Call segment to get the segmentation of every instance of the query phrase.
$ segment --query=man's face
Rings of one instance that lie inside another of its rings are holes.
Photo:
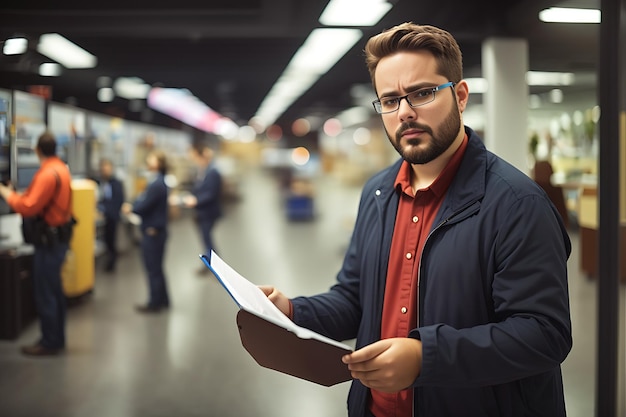
[[[189,156],[193,163],[197,165],[198,166],[203,166],[203,159],[201,155],[193,148],[191,148],[188,153]]]
[[[381,115],[386,133],[392,145],[405,160],[412,164],[426,164],[436,159],[449,149],[454,141],[463,137],[461,113],[466,104],[466,84],[460,83],[461,90],[459,96],[451,91],[452,87],[445,88],[436,92],[434,101],[418,107],[411,107],[405,99],[401,100],[399,109],[394,112]],[[434,56],[424,50],[419,52],[400,52],[380,60],[375,75],[377,91],[379,98],[405,95],[418,89],[435,87],[450,81],[437,73],[437,64]]]
[[[112,174],[113,170],[112,164],[111,164],[107,162],[103,162],[100,166],[100,168],[101,174],[103,178],[110,178]]]

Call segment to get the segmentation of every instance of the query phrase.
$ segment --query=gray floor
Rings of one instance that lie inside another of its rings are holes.
[[[187,215],[171,223],[171,235],[167,249],[166,267],[173,306],[168,312],[153,316],[142,316],[133,311],[133,305],[145,300],[146,288],[138,251],[132,244],[123,244],[125,251],[115,275],[97,274],[93,293],[82,303],[69,309],[67,326],[68,350],[63,356],[51,358],[27,358],[18,353],[19,346],[33,342],[38,337],[38,326],[34,322],[15,341],[0,341],[0,417],[82,416],[111,417],[265,416],[338,417],[346,415],[347,383],[327,388],[259,367],[241,346],[235,322],[236,306],[213,277],[198,278],[194,273],[202,265],[198,257],[200,245],[198,236]],[[228,214],[217,227],[215,235],[220,255],[238,271],[256,284],[272,283],[291,296],[321,292],[332,284],[347,244],[357,207],[359,188],[346,187],[331,178],[322,178],[317,185],[315,222],[292,222],[286,221],[280,192],[275,182],[262,172],[255,172],[242,180],[242,201],[228,205]],[[572,317],[574,325],[574,348],[563,366],[568,416],[587,417],[594,415],[596,300],[596,282],[585,277],[578,270],[579,261],[577,235],[572,233],[574,248],[570,264],[570,282]]]

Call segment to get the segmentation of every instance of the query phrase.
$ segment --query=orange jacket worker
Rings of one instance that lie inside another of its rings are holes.
[[[42,215],[47,225],[53,227],[64,225],[71,219],[71,174],[65,163],[56,156],[56,140],[52,134],[45,132],[39,138],[35,151],[41,163],[40,167],[26,191],[22,195],[6,185],[0,185],[0,194],[14,211],[25,217]],[[65,348],[65,327],[66,303],[61,282],[61,268],[70,242],[60,238],[47,245],[36,243],[33,259],[33,277],[36,306],[40,321],[41,337],[34,345],[21,348],[24,354],[40,356],[57,354]]]

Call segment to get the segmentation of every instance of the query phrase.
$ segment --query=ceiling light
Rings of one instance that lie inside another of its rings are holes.
[[[146,99],[151,89],[151,86],[145,83],[142,79],[135,77],[120,77],[115,80],[113,87],[116,95],[128,99]]]
[[[553,72],[531,71],[526,72],[526,80],[528,85],[533,86],[565,86],[573,84],[575,75],[573,73]]]
[[[372,26],[378,23],[383,16],[394,6],[386,0],[331,0],[328,4],[319,18],[319,22],[325,25],[332,26]]]
[[[355,29],[343,29],[321,28],[313,30],[303,44],[292,58],[283,73],[262,102],[255,116],[261,120],[263,125],[268,126],[273,123],[288,108],[340,59],[351,49],[362,36],[362,31]]]
[[[28,43],[27,38],[10,38],[12,39],[7,39],[4,43],[3,50],[4,55],[16,55],[25,53],[27,51]]]
[[[322,74],[329,70],[362,36],[362,31],[355,29],[345,29],[319,28],[313,30],[303,44],[298,50],[292,59],[287,68],[299,71],[315,72],[319,74]]]
[[[55,77],[61,75],[62,70],[60,65],[56,63],[42,63],[39,67],[39,75],[44,76],[48,76]]]
[[[103,87],[98,90],[97,96],[99,101],[102,102],[112,102],[115,96],[115,94],[112,88],[108,87]]]
[[[563,99],[563,91],[559,89],[554,89],[549,92],[550,101],[553,103],[557,104],[562,103]]]
[[[60,35],[55,33],[41,35],[39,41],[37,48],[38,52],[62,64],[64,67],[73,69],[78,68],[94,68],[98,62],[96,57]]]
[[[601,23],[601,11],[596,9],[565,8],[551,7],[552,8],[545,9],[539,12],[539,19],[544,22],[555,23]]]

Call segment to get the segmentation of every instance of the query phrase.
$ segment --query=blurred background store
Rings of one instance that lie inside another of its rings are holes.
[[[170,235],[165,260],[173,308],[151,318],[134,314],[133,305],[144,300],[145,282],[137,244],[139,237],[133,218],[123,218],[118,242],[120,257],[115,275],[102,272],[102,220],[94,205],[99,193],[94,181],[101,158],[111,158],[130,202],[146,187],[145,154],[154,147],[167,152],[171,169],[167,181],[175,198],[188,194],[197,172],[187,153],[192,142],[202,140],[216,151],[216,164],[224,178],[224,216],[216,226],[214,238],[222,258],[254,283],[275,285],[289,295],[310,294],[327,290],[339,269],[356,214],[360,189],[367,178],[397,158],[370,103],[375,98],[363,60],[362,47],[369,36],[406,20],[447,28],[459,40],[472,95],[463,119],[500,153],[542,185],[567,222],[573,245],[569,266],[574,347],[563,367],[568,416],[587,417],[597,413],[598,385],[599,282],[598,261],[600,130],[600,9],[604,2],[587,0],[560,2],[540,0],[492,3],[455,0],[424,4],[408,1],[362,1],[338,7],[340,18],[359,18],[360,11],[379,12],[367,21],[341,21],[331,15],[333,1],[261,0],[213,1],[209,6],[192,2],[111,2],[89,5],[64,0],[49,6],[34,1],[0,6],[0,175],[23,191],[39,165],[31,149],[44,129],[52,130],[74,178],[80,229],[64,271],[64,287],[71,306],[68,312],[68,350],[61,358],[32,359],[20,356],[18,347],[33,342],[37,329],[28,265],[29,247],[21,243],[20,220],[0,199],[0,416],[293,416],[343,416],[348,383],[327,388],[259,367],[241,346],[235,322],[236,306],[215,280],[196,276],[202,244],[194,227],[192,210],[177,204],[170,205]],[[620,269],[616,373],[617,415],[626,416],[626,372],[625,333],[626,261]],[[493,89],[517,82],[524,93],[512,101],[523,110],[510,115],[524,126],[492,140],[500,112],[489,101],[503,98]],[[521,54],[507,55],[499,61],[521,58],[523,79],[497,80],[487,62],[491,55],[501,53],[498,42],[521,41]],[[626,126],[621,131],[619,186],[621,240],[626,243]],[[564,17],[572,6],[591,12],[592,23],[554,23],[548,14]],[[65,43],[84,49],[79,64],[57,54]],[[626,125],[624,75],[614,87],[621,98],[622,127]],[[625,52],[609,63],[625,72]]]

